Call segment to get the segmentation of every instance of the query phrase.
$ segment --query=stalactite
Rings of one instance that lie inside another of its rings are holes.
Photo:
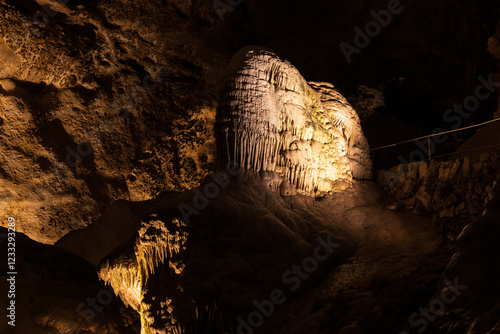
[[[180,275],[185,267],[182,261],[182,254],[183,244],[187,241],[186,223],[174,217],[167,226],[163,221],[153,219],[141,223],[135,242],[133,252],[104,260],[99,267],[99,276],[102,280],[111,285],[126,305],[130,306],[141,314],[141,324],[142,330],[148,333],[151,325],[148,315],[147,303],[143,303],[144,295],[149,278],[162,268],[167,269],[170,279],[174,283],[176,275]],[[183,334],[183,329],[176,325],[169,329]]]
[[[218,156],[219,167],[225,166],[229,160],[234,160],[246,169],[257,171],[269,171],[281,173],[283,179],[296,186],[298,190],[307,193],[331,191],[336,180],[350,181],[354,170],[356,177],[371,178],[371,163],[368,151],[368,146],[355,111],[340,94],[326,84],[313,84],[314,90],[289,62],[282,60],[270,51],[259,49],[244,49],[233,57],[222,86],[215,128],[217,147],[228,148]],[[361,148],[361,154],[355,150],[350,154],[350,148]]]
[[[294,194],[296,189],[308,194],[330,191],[335,188],[335,182],[339,180],[351,182],[353,170],[364,173],[370,169],[367,145],[356,114],[344,99],[332,88],[324,89],[324,84],[313,84],[313,90],[292,65],[266,50],[244,50],[234,57],[221,91],[215,129],[218,161],[222,169],[231,160],[248,170],[259,172],[273,190],[279,190],[286,194]],[[152,214],[141,222],[137,235],[125,253],[112,254],[99,265],[99,277],[111,285],[122,300],[140,313],[142,333],[187,333],[200,326],[216,327],[220,332],[227,327],[235,330],[233,320],[239,314],[222,313],[217,300],[201,297],[188,289],[193,288],[185,278],[192,274],[193,266],[185,266],[190,263],[187,248],[188,230],[186,222],[170,216],[160,218]]]

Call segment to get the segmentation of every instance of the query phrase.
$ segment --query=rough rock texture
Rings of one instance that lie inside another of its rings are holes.
[[[270,46],[300,69],[307,79],[332,82],[344,95],[352,92],[359,83],[375,87],[395,78],[405,78],[405,101],[419,102],[396,105],[395,110],[425,122],[429,98],[438,96],[440,102],[431,107],[440,112],[473,92],[475,72],[490,71],[492,61],[477,50],[484,50],[499,5],[493,1],[476,1],[446,0],[442,5],[430,0],[413,2],[348,66],[338,45],[341,41],[352,42],[355,26],[362,27],[371,20],[370,10],[386,9],[387,1],[319,1],[314,3],[253,1],[230,7],[220,16],[212,0],[188,1],[153,1],[142,2],[127,0],[91,1],[71,0],[65,5],[53,0],[5,0],[0,3],[0,167],[0,215],[14,215],[26,222],[21,229],[38,241],[52,243],[68,232],[94,222],[107,204],[117,199],[143,200],[153,197],[163,190],[184,190],[196,185],[213,166],[215,141],[211,132],[215,111],[217,73],[225,67],[230,56],[245,45],[256,43]],[[406,138],[410,130],[391,120],[372,125],[374,135],[369,137],[371,146]],[[84,142],[91,142],[92,153],[87,145],[80,146],[82,162],[75,169],[66,162],[70,149],[79,154],[76,146]],[[32,23],[36,12],[50,13],[46,27]],[[402,129],[395,138],[385,138],[376,142],[384,134],[395,134],[394,129]],[[151,91],[142,84],[148,74],[148,87],[159,86]],[[431,13],[438,19],[421,21]],[[131,114],[124,120],[118,116],[126,114],[125,106]]]
[[[433,215],[435,222],[449,220],[461,223],[454,227],[455,237],[460,232],[465,223],[469,223],[471,218],[478,218],[482,213],[485,207],[485,201],[492,191],[492,185],[500,171],[500,162],[497,152],[478,156],[468,157],[442,162],[435,160],[431,162],[422,162],[396,166],[388,171],[380,171],[377,176],[378,182],[392,193],[397,202],[407,209],[416,214],[424,214]]]
[[[54,243],[70,231],[84,227],[95,221],[106,206],[117,199],[144,200],[152,198],[164,190],[185,190],[197,185],[205,174],[213,167],[215,156],[215,141],[212,130],[215,116],[218,74],[226,65],[224,57],[210,44],[220,22],[212,1],[199,1],[195,3],[153,1],[147,4],[126,0],[115,0],[104,2],[69,2],[65,6],[56,1],[5,1],[0,4],[0,12],[3,22],[0,28],[0,192],[0,215],[17,217],[25,223],[19,229],[34,239],[46,243]],[[33,16],[38,12],[51,13],[46,26],[33,23]]]
[[[267,299],[271,290],[281,285],[280,274],[309,257],[317,244],[316,236],[333,236],[346,248],[329,263],[322,263],[296,294],[260,329],[261,333],[349,332],[390,333],[425,300],[433,295],[445,255],[432,228],[403,213],[384,210],[375,199],[365,200],[373,185],[348,190],[315,199],[301,196],[280,197],[266,185],[273,176],[246,173],[206,208],[197,193],[165,193],[153,200],[161,191],[191,189],[213,167],[215,142],[212,131],[215,115],[215,81],[226,62],[218,51],[228,48],[227,55],[250,43],[268,44],[294,63],[308,79],[332,81],[343,93],[360,83],[376,87],[390,80],[400,83],[385,102],[393,112],[414,121],[431,124],[423,115],[438,114],[475,91],[477,73],[491,73],[492,58],[483,52],[498,17],[498,1],[428,0],[405,2],[405,9],[347,66],[338,44],[353,41],[355,25],[361,27],[373,19],[370,11],[386,9],[387,0],[319,1],[245,1],[218,18],[213,1],[151,0],[70,1],[67,6],[53,0],[1,0],[0,11],[0,216],[15,215],[21,223],[18,228],[37,240],[52,243],[71,230],[87,227],[66,235],[59,245],[80,254],[100,267],[103,277],[112,283],[126,303],[139,309],[144,330],[164,332],[185,328],[212,333],[225,329],[235,333],[236,317],[256,310],[251,301]],[[19,259],[27,276],[20,275],[20,306],[21,334],[67,332],[70,321],[77,321],[86,332],[126,333],[128,328],[138,333],[134,316],[118,318],[119,306],[98,314],[91,326],[72,312],[84,298],[96,295],[103,286],[85,274],[95,269],[79,259],[42,245],[35,247],[20,243]],[[496,216],[488,216],[465,231],[457,259],[448,270],[450,280],[458,272],[465,272],[472,291],[438,323],[448,332],[498,332],[498,257]],[[397,131],[406,139],[412,128],[385,121],[373,125],[374,141]],[[47,26],[30,28],[36,11],[52,13]],[[216,42],[211,37],[221,18],[227,24]],[[179,204],[199,206],[187,219]],[[362,250],[341,266],[335,264],[350,255],[359,243]],[[99,220],[99,213],[116,199],[131,199],[115,203]],[[496,197],[489,202],[491,212],[499,211]],[[209,177],[198,191],[214,180]],[[308,289],[326,276],[321,285]]]
[[[104,208],[116,199],[143,200],[152,198],[163,190],[188,189],[196,185],[213,165],[215,148],[212,130],[215,115],[216,77],[214,71],[225,66],[224,59],[210,48],[211,25],[219,21],[210,1],[189,4],[182,1],[150,1],[145,3],[128,0],[114,0],[102,2],[69,1],[65,6],[56,1],[2,1],[0,5],[0,179],[0,217],[13,216],[24,223],[18,228],[36,241],[53,243],[72,230],[84,227],[96,220]],[[48,12],[48,23],[44,26],[33,22],[33,15]]]
[[[137,333],[140,329],[140,321],[136,313],[131,308],[126,308],[110,287],[105,286],[97,277],[94,266],[77,256],[53,246],[41,244],[30,239],[20,232],[15,234],[15,268],[17,273],[15,277],[16,327],[9,326],[4,318],[0,323],[0,332],[7,334],[42,334],[63,333],[67,334],[88,333],[130,334]],[[0,287],[5,293],[5,297],[0,298],[0,306],[4,311],[8,307],[7,303],[13,299],[7,299],[7,293],[10,289],[10,282],[6,279],[12,277],[3,270],[0,276]],[[7,251],[8,243],[5,237],[7,229],[0,227],[0,249],[2,256],[0,262],[2,268],[7,268]],[[92,303],[89,299],[93,299],[95,303],[95,309]]]
[[[321,203],[310,197],[281,197],[269,176],[274,172],[305,193],[331,191],[335,181],[352,180],[351,168],[358,176],[369,176],[371,165],[368,155],[368,147],[355,112],[331,85],[324,83],[312,83],[318,93],[311,88],[292,65],[267,50],[243,50],[234,57],[224,84],[215,128],[220,169],[232,160],[233,167],[206,178],[200,187],[186,194],[171,193],[148,203],[119,203],[96,224],[67,235],[56,245],[69,249],[94,263],[99,262],[99,277],[111,285],[126,305],[130,306],[140,314],[142,332],[152,333],[236,330],[238,316],[251,311],[252,302],[263,298],[276,287],[282,287],[287,282],[281,277],[287,268],[311,255],[318,246],[335,239],[336,250],[326,250],[330,256],[310,271],[310,282],[314,282],[354,251],[359,240],[352,234],[357,225],[341,221],[334,223],[330,220],[339,213],[331,209],[331,200]],[[113,235],[111,243],[103,243],[102,235]],[[352,187],[345,192],[354,194]],[[117,217],[111,213],[122,211]],[[130,218],[118,224],[125,216]],[[319,176],[307,174],[316,172]]]
[[[371,163],[368,144],[363,134],[357,114],[348,103],[329,83],[314,83],[308,84],[295,67],[266,49],[250,47],[241,50],[234,56],[223,80],[215,127],[219,168],[223,168],[231,160],[248,170],[270,172],[275,172],[281,177],[272,184],[278,189],[283,181],[307,193],[332,191],[336,180],[351,180],[353,176],[357,178],[371,178]]]
[[[448,258],[439,244],[439,235],[413,218],[397,212],[387,211],[378,203],[380,194],[373,183],[356,182],[342,193],[336,192],[319,199],[300,195],[283,197],[271,190],[259,175],[246,172],[236,177],[197,214],[183,216],[180,204],[192,206],[200,200],[199,194],[213,179],[209,179],[195,191],[170,196],[159,200],[144,202],[141,209],[137,203],[121,203],[94,226],[68,234],[63,240],[87,244],[80,251],[84,258],[100,251],[99,276],[111,285],[126,304],[138,310],[145,333],[238,333],[239,317],[246,320],[257,308],[255,304],[269,299],[274,288],[283,291],[287,302],[276,306],[263,324],[254,328],[254,333],[303,333],[308,328],[313,333],[336,331],[356,320],[366,333],[392,332],[404,318],[408,309],[416,302],[431,296]],[[100,235],[121,229],[120,222],[131,213],[125,211],[126,206],[139,217],[132,225],[137,229],[133,237],[122,236],[121,245],[107,255]],[[340,244],[326,261],[319,261],[316,269],[307,260],[314,257],[314,250],[321,244],[317,237]],[[293,274],[283,275],[295,265],[304,268],[308,267],[304,280]],[[298,280],[298,290],[292,289]]]
[[[210,332],[235,331],[238,325],[237,318],[253,311],[253,302],[266,299],[273,290],[278,288],[287,292],[287,299],[301,293],[354,251],[359,240],[352,235],[357,226],[352,222],[338,220],[334,224],[332,220],[340,211],[332,210],[333,198],[321,203],[310,197],[282,197],[271,190],[258,174],[246,172],[231,180],[230,184],[218,194],[199,215],[183,216],[182,210],[172,208],[172,202],[159,204],[154,212],[145,214],[136,224],[138,228],[136,234],[103,259],[99,266],[99,277],[113,287],[122,300],[140,313],[142,326],[145,333],[194,332]],[[322,243],[319,239],[337,244],[331,255],[308,274],[308,278],[297,291],[290,291],[282,280],[283,273],[294,264],[301,264],[304,259],[313,255],[316,247]],[[189,193],[176,200],[185,205],[194,205],[197,193]],[[102,226],[110,225],[112,221],[101,221]],[[77,241],[77,232],[69,240]]]
[[[498,241],[500,237],[500,178],[498,178],[488,201],[487,209],[482,217],[466,226],[457,239],[457,250],[447,267],[443,275],[443,280],[457,281],[461,286],[460,294],[451,304],[447,304],[445,310],[439,314],[436,323],[431,325],[429,329],[437,333],[469,333],[473,334],[486,333],[500,333],[500,288],[498,284],[500,277],[500,247]],[[449,292],[449,288],[444,283],[438,290],[433,298],[438,298],[444,292]]]
[[[368,120],[376,114],[376,110],[385,106],[385,99],[384,94],[383,87],[374,88],[363,85],[359,85],[354,93],[348,97],[349,102],[351,103],[357,112],[360,118],[365,124],[369,124]]]
[[[332,84],[324,82],[319,83],[313,82],[308,83],[319,95],[325,114],[330,115],[335,125],[342,133],[345,139],[346,153],[351,172],[354,178],[361,179],[371,180],[373,176],[372,169],[372,162],[370,154],[370,148],[367,140],[363,132],[358,113],[338,91]]]

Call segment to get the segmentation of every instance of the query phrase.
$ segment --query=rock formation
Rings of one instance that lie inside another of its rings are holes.
[[[335,181],[356,178],[371,178],[371,163],[368,144],[363,134],[357,114],[348,103],[335,89],[330,83],[314,83],[308,84],[295,67],[268,50],[249,47],[238,52],[233,58],[223,80],[215,127],[219,167],[224,166],[230,161],[234,161],[245,169],[261,172],[274,172],[279,176],[274,187],[279,187],[280,183],[291,184],[305,193],[326,192],[333,190]]]
[[[445,229],[443,233],[448,234],[452,239],[456,238],[466,224],[470,223],[471,219],[479,218],[483,211],[486,199],[492,192],[492,186],[500,171],[500,162],[498,153],[491,152],[478,155],[472,151],[469,156],[454,158],[447,161],[439,161],[439,160],[416,162],[406,165],[396,166],[387,171],[379,171],[377,177],[378,181],[394,198],[403,207],[415,214],[425,214],[432,215],[434,222],[442,224]]]
[[[13,216],[24,222],[18,229],[36,241],[52,244],[70,231],[84,227],[95,221],[109,204],[116,200],[148,200],[165,190],[185,190],[196,186],[213,165],[215,146],[212,131],[215,114],[216,77],[211,74],[225,67],[224,59],[206,46],[212,28],[199,28],[196,33],[181,33],[196,20],[214,23],[218,21],[211,2],[200,4],[193,13],[180,1],[165,2],[158,0],[145,4],[127,0],[100,2],[64,1],[43,0],[37,1],[1,1],[0,6],[1,25],[0,30],[0,216]],[[32,18],[37,14],[49,17],[45,26]]]
[[[140,313],[143,330],[148,333],[163,333],[162,328],[181,333],[203,328],[234,329],[236,319],[254,299],[264,298],[273,286],[282,286],[280,271],[305,257],[314,249],[318,239],[332,237],[344,241],[327,262],[319,264],[320,270],[311,275],[316,280],[329,263],[330,266],[354,249],[347,228],[329,223],[324,214],[328,211],[325,207],[313,216],[300,203],[304,200],[290,199],[297,204],[293,211],[274,190],[280,187],[282,194],[288,195],[295,191],[284,190],[283,182],[307,194],[331,191],[337,181],[352,181],[352,169],[358,177],[370,177],[371,167],[366,140],[363,136],[357,115],[345,100],[330,84],[314,82],[315,92],[293,66],[267,50],[246,48],[234,56],[223,82],[215,129],[220,170],[232,161],[238,168],[238,174],[227,180],[228,189],[208,177],[199,188],[205,190],[205,200],[212,197],[207,187],[218,188],[216,197],[199,216],[187,217],[180,205],[196,205],[203,197],[181,195],[170,200],[179,203],[178,210],[171,209],[172,203],[159,212],[147,214],[135,225],[138,229],[134,236],[102,260],[99,266],[99,277],[113,286],[124,302]],[[262,285],[258,277],[275,277]],[[289,250],[284,253],[271,244]],[[251,248],[254,255],[248,257],[247,251]]]
[[[339,212],[332,209],[332,199],[316,204],[314,197],[297,195],[283,198],[275,189],[281,188],[281,194],[289,195],[295,191],[286,192],[284,183],[308,195],[331,191],[338,182],[344,182],[342,190],[352,185],[352,170],[359,177],[369,177],[371,172],[366,140],[362,133],[356,113],[330,84],[313,82],[314,91],[291,64],[262,49],[244,49],[234,57],[223,85],[215,130],[219,157],[220,172],[207,177],[198,188],[186,193],[171,193],[144,204],[119,204],[96,225],[71,233],[58,242],[58,246],[71,250],[98,265],[99,277],[112,286],[121,299],[140,314],[142,331],[152,333],[236,330],[238,317],[252,311],[253,301],[268,298],[270,292],[285,285],[282,277],[287,268],[311,256],[316,248],[326,244],[328,256],[309,274],[308,283],[290,293],[290,298],[300,292],[355,250],[358,239],[352,235],[354,227],[341,220],[335,223],[330,220]],[[114,235],[112,242],[104,242],[101,235]],[[231,161],[235,164],[233,170],[221,169]],[[344,191],[352,194],[352,187]],[[330,249],[333,243],[338,249]]]
[[[433,301],[446,293],[455,297],[452,303],[447,304],[444,310],[438,314],[438,319],[435,324],[431,324],[429,329],[441,333],[457,333],[461,332],[476,333],[496,333],[500,331],[500,288],[498,284],[500,277],[500,268],[499,264],[500,248],[498,241],[500,237],[500,179],[498,177],[487,201],[486,209],[482,217],[468,224],[457,238],[457,249],[443,274],[442,281],[453,282],[452,286],[460,285],[458,293],[447,284],[442,284],[434,296]]]
[[[99,277],[112,286],[121,299],[139,313],[144,333],[187,333],[196,332],[235,333],[238,326],[238,317],[246,318],[254,309],[254,302],[268,299],[271,292],[276,289],[286,292],[286,300],[302,293],[353,252],[358,241],[351,235],[349,223],[340,221],[332,225],[331,218],[336,211],[332,209],[333,199],[316,206],[311,197],[284,199],[269,190],[266,184],[256,182],[260,179],[257,175],[251,184],[245,184],[244,180],[232,180],[228,188],[222,190],[199,215],[190,217],[189,225],[179,212],[165,203],[152,213],[146,213],[137,223],[137,233],[101,261],[98,267]],[[301,265],[305,258],[312,257],[317,246],[333,243],[336,248],[327,249],[323,254],[328,254],[327,258],[316,263],[317,267],[307,275],[307,281],[300,282],[298,291],[290,289],[282,280],[283,274],[295,264]],[[196,199],[189,195],[180,202],[190,206]]]
[[[93,265],[77,256],[54,246],[41,244],[30,239],[22,233],[16,233],[15,240],[15,264],[16,274],[13,281],[11,275],[7,275],[5,270],[0,275],[0,287],[5,294],[0,300],[0,306],[4,311],[9,307],[9,301],[15,301],[15,326],[8,325],[5,311],[0,326],[0,332],[7,334],[39,334],[62,333],[69,334],[86,333],[133,334],[140,330],[140,321],[137,313],[126,307],[115,295],[113,290],[99,281]],[[0,262],[2,268],[7,268],[7,246],[12,248],[12,243],[8,246],[7,238],[2,237],[7,233],[7,229],[0,227],[0,251],[2,255]],[[7,298],[8,291],[13,291],[14,295]]]
[[[464,78],[492,67],[489,59],[469,50],[483,50],[488,36],[484,27],[498,11],[497,2],[487,2],[488,10],[482,10],[485,0],[465,4],[458,0],[448,0],[434,9],[435,20],[433,25],[421,25],[421,18],[426,16],[433,1],[414,2],[367,48],[348,67],[338,44],[353,41],[355,26],[362,27],[372,19],[367,4],[377,10],[387,7],[387,0],[358,0],[348,3],[321,1],[314,4],[259,1],[228,8],[221,22],[213,1],[155,0],[140,2],[129,0],[89,1],[66,1],[44,0],[24,1],[6,0],[0,2],[0,163],[0,216],[14,215],[25,222],[21,229],[34,240],[52,244],[69,232],[95,222],[109,204],[116,200],[142,201],[153,198],[164,190],[182,191],[197,186],[205,174],[212,170],[215,159],[215,141],[212,131],[217,100],[216,83],[230,56],[245,43],[262,43],[269,45],[296,65],[309,80],[332,81],[344,95],[359,84],[377,87],[396,77],[405,77],[414,102],[428,96],[439,96],[440,101],[461,100],[475,89],[474,79],[465,85]],[[364,129],[373,128],[374,135],[369,138],[372,146],[399,140],[383,136],[397,132],[406,139],[409,127],[384,118],[383,122],[364,124]],[[411,109],[419,121],[430,111],[418,105]],[[288,19],[307,10],[316,14],[301,16],[297,24],[288,24]],[[33,19],[37,13],[48,17],[48,25],[42,26]],[[462,16],[464,10],[474,13],[463,18],[463,22],[453,19]],[[78,155],[83,159],[75,168],[66,161],[75,162]],[[407,114],[413,103],[407,103],[403,112]],[[279,17],[261,13],[281,13]],[[446,109],[437,103],[440,113]],[[463,92],[465,86],[471,88],[470,92]],[[322,32],[311,34],[309,29]]]
[[[449,104],[475,92],[477,73],[489,73],[496,61],[482,52],[498,18],[498,1],[426,0],[403,3],[404,8],[348,65],[338,43],[354,41],[357,28],[373,21],[373,13],[387,9],[387,0],[296,2],[285,1],[153,0],[62,1],[52,0],[1,0],[0,11],[0,216],[18,218],[18,327],[0,326],[1,334],[102,333],[235,333],[244,321],[259,333],[391,332],[406,328],[409,315],[432,298],[451,252],[427,218],[386,210],[375,184],[358,180],[372,178],[368,148],[357,114],[338,91],[348,94],[360,84],[364,85],[353,107],[361,106],[370,115],[389,112],[392,117],[361,118],[372,147],[416,136],[410,133],[447,109]],[[498,195],[491,195],[485,215],[467,227],[457,241],[457,250],[443,277],[471,287],[427,328],[429,333],[499,332],[498,249]],[[498,160],[488,159],[468,165],[461,159],[461,170],[472,170],[473,174],[453,184],[454,163],[419,167],[428,185],[437,179],[436,185],[423,188],[417,173],[397,186],[409,190],[409,204],[432,207],[438,215],[462,212],[467,222],[482,209]],[[293,65],[268,50],[257,48],[241,50],[224,75],[219,97],[216,84],[231,55],[247,42],[268,44],[315,82],[307,82]],[[465,199],[445,194],[452,188],[465,192]],[[490,40],[492,53],[498,57],[498,38]],[[5,245],[0,238],[1,263],[5,265]],[[228,171],[227,162],[236,162],[242,168]],[[105,302],[94,308],[87,303],[94,298]],[[7,291],[7,281],[2,273],[1,291]],[[44,23],[34,19],[42,15],[48,20]],[[265,307],[263,319],[255,317]]]
[[[319,83],[315,82],[309,82],[310,85],[318,94],[326,116],[332,118],[334,124],[343,135],[345,142],[345,149],[349,167],[353,177],[356,179],[372,180],[372,161],[370,155],[369,146],[367,140],[364,135],[357,112],[339,92],[332,84],[324,82]]]

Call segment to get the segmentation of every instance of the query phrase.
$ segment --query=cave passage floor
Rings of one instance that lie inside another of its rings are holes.
[[[372,182],[359,182],[354,188],[359,197],[354,200],[354,206],[348,208],[353,202],[348,198],[339,194],[325,199],[334,207],[344,206],[343,219],[356,223],[362,237],[359,249],[347,262],[337,267],[307,293],[296,299],[276,308],[275,313],[263,325],[257,333],[337,333],[339,329],[352,324],[358,325],[367,333],[396,333],[398,329],[409,328],[408,317],[420,307],[425,307],[435,292],[443,271],[451,256],[451,245],[441,241],[439,230],[435,228],[428,217],[415,216],[405,211],[396,212],[386,209],[382,192]],[[358,333],[354,326],[350,326],[352,333]]]

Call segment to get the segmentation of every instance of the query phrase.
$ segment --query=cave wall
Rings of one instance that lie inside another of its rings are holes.
[[[496,62],[486,50],[488,39],[493,33],[499,6],[498,2],[450,0],[437,3],[427,0],[403,4],[406,9],[399,15],[348,64],[339,46],[341,42],[353,43],[356,27],[362,27],[372,19],[370,11],[387,9],[387,2],[366,0],[305,3],[297,1],[244,1],[221,11],[213,1],[162,1],[136,2],[128,0],[96,1],[74,0],[63,4],[54,0],[5,0],[0,3],[0,164],[0,216],[14,216],[25,222],[20,229],[37,241],[52,243],[70,231],[86,226],[95,220],[108,204],[119,199],[142,200],[151,198],[163,191],[188,189],[196,185],[214,165],[215,140],[212,131],[216,109],[217,83],[232,54],[245,45],[254,44],[266,45],[296,66],[307,80],[332,82],[344,97],[356,92],[359,84],[376,87],[396,78],[405,78],[401,87],[403,100],[386,99],[387,108],[406,120],[414,122],[412,126],[391,126],[392,131],[380,130],[381,123],[370,121],[364,125],[371,145],[406,136],[415,124],[430,124],[429,115],[441,112],[453,101],[461,101],[475,87],[474,78],[478,72],[490,73]],[[47,25],[38,25],[40,17],[47,17]],[[396,137],[385,141],[390,134]]]
[[[0,274],[1,281],[0,286],[10,297],[0,299],[0,307],[6,310],[13,305],[8,301],[15,300],[14,309],[14,319],[8,316],[13,314],[9,310],[6,319],[0,323],[0,332],[7,334],[92,333],[125,334],[131,334],[140,332],[140,320],[135,312],[125,306],[121,300],[114,295],[114,291],[98,279],[93,265],[74,254],[51,245],[42,244],[31,240],[22,233],[15,233],[16,253],[16,276],[5,271]],[[6,255],[13,243],[1,237],[0,246],[1,253]],[[5,256],[0,259],[1,268],[7,268],[13,263]],[[6,228],[0,227],[0,235],[5,235],[9,232]],[[15,323],[12,327],[8,322]]]
[[[388,170],[382,170],[377,173],[377,180],[394,198],[401,207],[415,214],[432,216],[435,223],[445,223],[443,234],[452,231],[455,237],[459,234],[464,225],[470,222],[471,218],[479,218],[485,209],[486,200],[492,192],[493,185],[500,172],[500,158],[497,151],[469,157],[467,156],[447,161],[436,160],[419,162],[396,166]]]
[[[208,47],[211,22],[218,20],[210,3],[169,2],[157,1],[145,3],[118,0],[102,2],[69,2],[66,7],[55,1],[5,1],[0,6],[0,67],[0,216],[13,216],[24,223],[18,229],[37,241],[52,243],[71,230],[81,228],[96,220],[103,208],[117,199],[147,200],[163,191],[189,189],[196,185],[214,163],[214,143],[212,125],[214,120],[217,73],[226,63]],[[41,13],[49,17],[45,26],[34,23],[33,17]]]

